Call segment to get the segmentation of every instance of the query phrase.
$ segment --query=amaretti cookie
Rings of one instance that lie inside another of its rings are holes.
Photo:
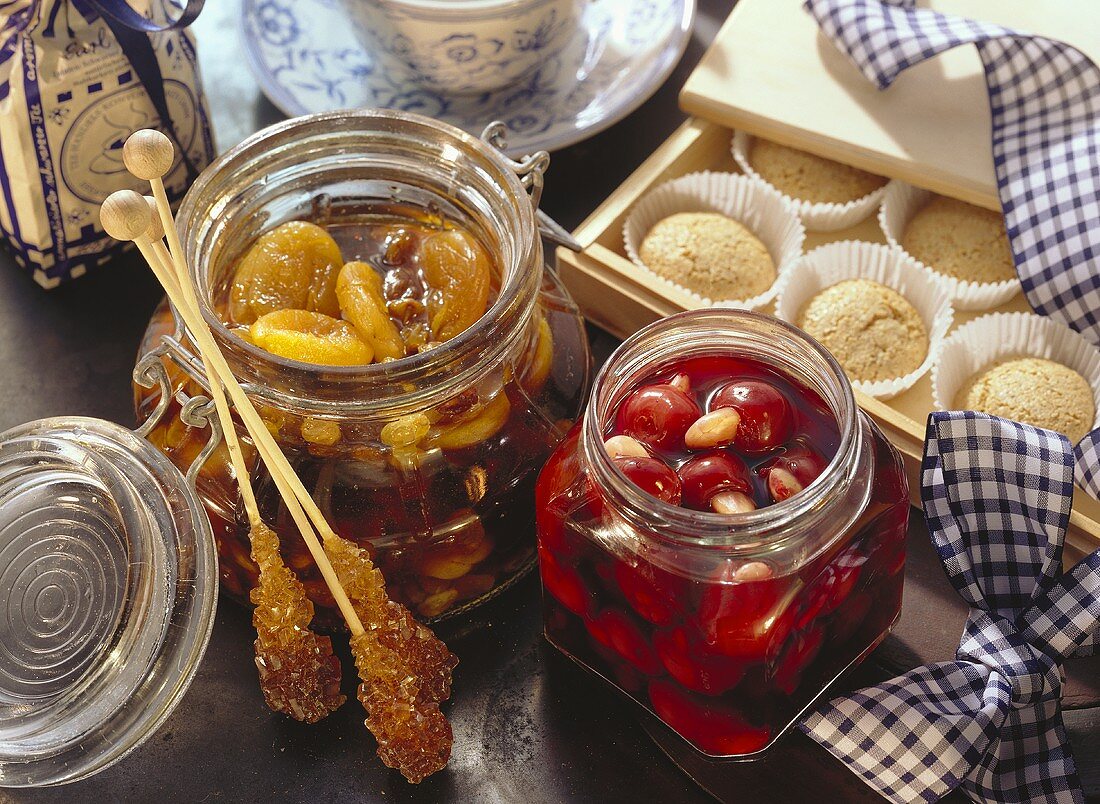
[[[901,236],[901,245],[911,255],[934,270],[961,280],[978,283],[993,283],[1013,279],[1016,275],[1012,254],[1001,214],[943,196],[933,196],[907,223]]]
[[[889,287],[868,279],[848,279],[825,289],[812,298],[800,313],[797,324],[829,350],[834,355],[851,379],[870,382],[900,378],[918,369],[927,357],[929,348],[929,334],[921,315],[901,294]]]
[[[764,293],[774,282],[777,275],[776,267],[766,247],[752,232],[739,222],[725,215],[709,212],[685,212],[671,215],[657,222],[645,236],[639,249],[639,256],[645,265],[656,274],[712,299],[745,299]]]
[[[747,158],[756,173],[779,191],[793,198],[818,203],[842,204],[859,199],[885,186],[889,179],[835,161],[759,138],[753,138]]]
[[[1021,292],[1010,245],[1000,213],[936,194],[895,180],[886,189],[879,214],[881,228],[889,243],[904,250],[950,293],[955,307],[960,310],[983,310],[1002,304]]]
[[[953,322],[953,309],[948,291],[901,249],[863,241],[838,241],[814,248],[791,266],[780,282],[776,307],[777,316],[804,329],[834,355],[857,391],[879,399],[889,399],[910,389],[932,366],[933,357]]]
[[[720,303],[754,310],[771,302],[784,271],[801,256],[806,231],[789,202],[778,192],[749,177],[738,174],[703,171],[674,178],[642,194],[623,221],[623,248],[627,257],[640,269],[639,281],[657,289],[682,306],[692,308]]]
[[[1092,428],[1096,415],[1093,391],[1088,381],[1078,372],[1056,361],[1027,356],[1017,356],[1000,361],[971,378],[958,393],[956,404],[958,409],[979,411],[1063,433],[1075,444]]]
[[[931,380],[934,404],[941,410],[973,410],[1060,432],[1076,443],[1098,424],[1097,412],[1100,401],[1100,351],[1080,334],[1055,319],[1031,313],[991,313],[970,321],[956,329],[937,349]]]

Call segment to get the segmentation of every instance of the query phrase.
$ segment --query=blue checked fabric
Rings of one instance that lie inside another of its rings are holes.
[[[1074,454],[1068,441],[1060,434],[974,412],[937,412],[929,419],[922,470],[922,498],[929,530],[951,584],[972,607],[954,661],[924,666],[886,683],[828,702],[806,719],[802,729],[886,797],[895,802],[932,802],[958,788],[978,802],[1076,804],[1084,801],[1061,716],[1062,662],[1068,657],[1096,653],[1100,621],[1100,549],[1063,574],[1061,557],[1074,486]]]
[[[1018,273],[1029,302],[1037,313],[1054,317],[1082,333],[1094,343],[1100,343],[1100,70],[1087,56],[1067,44],[997,26],[916,8],[914,0],[809,0],[804,5],[825,33],[871,81],[886,89],[904,69],[960,44],[974,43],[984,65],[992,115],[992,147],[999,194]],[[1081,24],[1096,21],[1087,13]]]

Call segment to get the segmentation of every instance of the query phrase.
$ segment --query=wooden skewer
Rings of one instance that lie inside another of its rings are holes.
[[[197,318],[205,326],[186,266],[186,262],[173,217],[163,184],[163,177],[170,170],[175,158],[174,147],[168,137],[156,129],[140,129],[129,136],[123,148],[124,163],[131,174],[140,179],[149,181],[154,193],[155,206],[163,231],[167,237],[175,275]],[[290,482],[299,501],[325,541],[331,538],[337,538],[313,500],[287,462],[283,460],[294,482]],[[282,453],[276,446],[279,458],[283,458]]]
[[[225,392],[205,352],[200,349],[201,358],[210,387],[210,395],[213,400],[244,504],[250,527],[255,528],[262,524],[257,502]],[[175,276],[177,293],[190,304],[194,295],[182,290],[189,279],[181,274],[178,262],[173,259],[163,242],[164,228],[158,212],[159,205],[154,197],[144,196],[150,210],[150,228],[145,234],[150,240],[153,251],[160,263],[160,268],[164,276]]]
[[[146,199],[133,191],[123,190],[110,195],[101,206],[101,223],[108,234],[120,241],[134,241],[167,293],[172,304],[183,318],[204,357],[208,358],[213,369],[211,384],[220,381],[231,398],[255,443],[281,495],[352,634],[361,635],[365,630],[309,522],[312,518],[325,538],[337,538],[295,473],[236,379],[198,311],[198,305],[190,281],[186,282],[190,295],[181,287],[172,271],[166,270],[150,236],[152,216]]]

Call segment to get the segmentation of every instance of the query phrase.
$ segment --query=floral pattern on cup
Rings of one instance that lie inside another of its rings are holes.
[[[588,0],[505,0],[485,9],[463,9],[461,4],[437,6],[403,0],[379,0],[375,2],[344,0],[351,21],[362,42],[377,54],[382,68],[423,87],[454,94],[485,92],[512,85],[539,67],[544,60],[559,53],[579,31],[582,10]]]
[[[586,129],[603,127],[633,109],[652,92],[678,59],[690,34],[695,0],[599,0],[585,8],[581,32],[553,55],[543,51],[537,68],[509,87],[487,93],[456,95],[418,85],[385,68],[379,58],[356,41],[343,0],[244,0],[245,48],[266,94],[289,116],[348,107],[373,107],[418,112],[479,134],[488,120],[501,119],[509,129],[509,149],[513,154],[563,147],[582,138]],[[528,34],[537,39],[548,35],[536,29]]]

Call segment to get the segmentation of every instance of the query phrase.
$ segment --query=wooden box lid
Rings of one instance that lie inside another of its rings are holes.
[[[889,90],[879,91],[820,33],[814,20],[802,8],[802,0],[740,0],[701,62],[683,88],[680,98],[683,110],[715,122],[980,205],[999,210],[991,153],[989,104],[980,60],[974,47],[960,46],[903,72]],[[1100,63],[1100,29],[1093,0],[933,0],[919,5],[1069,42]]]

